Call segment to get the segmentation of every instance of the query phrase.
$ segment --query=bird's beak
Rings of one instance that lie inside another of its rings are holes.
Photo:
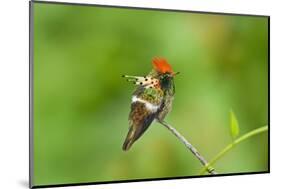
[[[181,72],[173,72],[172,75],[172,77],[174,77],[180,73]]]

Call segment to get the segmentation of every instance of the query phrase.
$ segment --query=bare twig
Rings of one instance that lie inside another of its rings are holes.
[[[201,163],[206,169],[209,173],[213,175],[218,174],[215,171],[215,169],[209,166],[208,162],[203,157],[192,144],[187,141],[177,130],[167,123],[163,121],[157,121],[164,126],[174,134],[186,147],[186,148],[190,150]]]

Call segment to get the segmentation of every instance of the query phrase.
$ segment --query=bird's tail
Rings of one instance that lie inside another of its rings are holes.
[[[130,128],[130,129],[124,142],[123,145],[122,149],[125,151],[128,151],[132,145],[135,141],[136,140],[135,136],[135,132],[133,128]]]

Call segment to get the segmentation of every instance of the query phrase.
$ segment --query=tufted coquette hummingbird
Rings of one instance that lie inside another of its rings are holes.
[[[154,58],[152,61],[153,70],[146,76],[135,76],[123,75],[123,77],[127,78],[127,81],[133,82],[137,87],[133,93],[131,105],[131,109],[129,115],[129,130],[123,145],[123,150],[125,151],[129,150],[133,143],[142,136],[142,135],[148,128],[154,120],[162,122],[167,114],[171,111],[173,98],[174,98],[175,90],[174,77],[180,72],[174,72],[171,66],[166,59],[162,58]]]

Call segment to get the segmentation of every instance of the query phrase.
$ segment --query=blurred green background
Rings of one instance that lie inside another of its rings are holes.
[[[145,75],[152,69],[151,59],[157,55],[167,58],[174,70],[182,72],[175,78],[176,94],[172,111],[165,119],[191,142],[207,160],[211,159],[225,146],[231,142],[229,123],[229,110],[233,109],[240,123],[240,133],[243,134],[268,123],[268,19],[264,17],[257,17],[230,15],[222,15],[175,12],[167,12],[156,10],[140,10],[132,9],[33,3],[34,7],[34,184],[38,185],[152,178],[172,177],[197,175],[202,167],[198,160],[165,128],[154,122],[148,130],[134,145],[130,151],[124,153],[121,148],[128,130],[128,116],[130,109],[131,95],[135,87],[121,78],[121,74],[138,75]],[[220,173],[234,173],[264,171],[268,171],[268,135],[263,133],[240,144],[213,166]]]

